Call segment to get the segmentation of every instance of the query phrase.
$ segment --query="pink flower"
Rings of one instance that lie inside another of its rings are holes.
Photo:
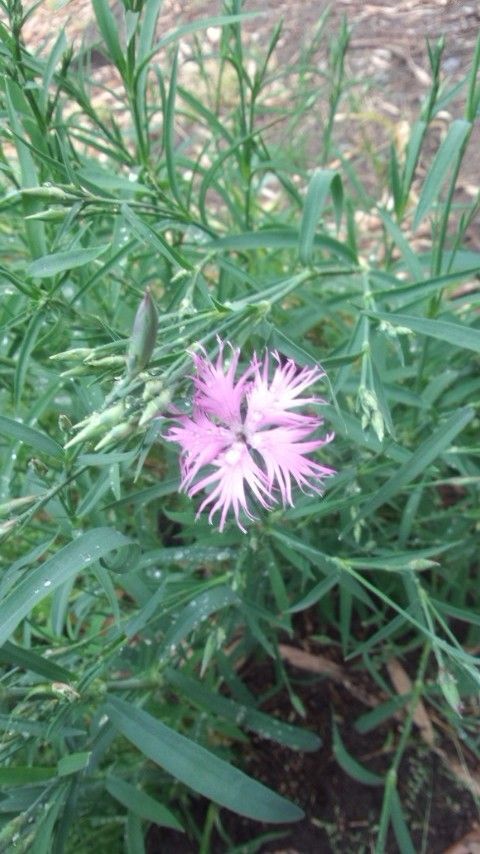
[[[244,372],[236,379],[240,351],[232,347],[229,364],[225,365],[223,342],[219,342],[219,353],[215,363],[211,362],[205,352],[193,356],[195,366],[193,415],[176,415],[177,426],[172,427],[166,438],[181,445],[181,489],[191,497],[207,487],[208,492],[200,505],[197,515],[209,507],[209,522],[218,511],[220,532],[224,528],[228,513],[232,509],[238,526],[244,532],[240,514],[253,519],[250,504],[252,495],[264,509],[271,509],[280,500],[283,505],[293,505],[292,487],[295,483],[304,492],[322,493],[324,478],[334,474],[334,470],[323,465],[308,455],[333,439],[333,433],[317,439],[311,437],[324,422],[318,415],[299,412],[305,405],[323,402],[315,396],[302,396],[303,392],[325,374],[320,367],[300,368],[291,359],[282,364],[278,353],[272,353],[276,364],[272,372],[268,353],[261,362],[255,356]]]

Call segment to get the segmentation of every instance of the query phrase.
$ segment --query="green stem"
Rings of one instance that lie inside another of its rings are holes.
[[[392,764],[387,774],[378,833],[375,848],[375,854],[384,854],[391,813],[391,796],[396,787],[399,768],[409,741],[414,721],[415,712],[422,695],[424,687],[424,676],[430,653],[430,643],[426,643],[423,650],[418,669],[406,718]]]

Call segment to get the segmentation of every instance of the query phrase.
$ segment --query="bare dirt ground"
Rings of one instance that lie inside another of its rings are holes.
[[[337,32],[342,18],[346,17],[352,30],[347,63],[349,76],[369,84],[369,92],[365,99],[364,119],[371,122],[377,112],[386,116],[394,123],[406,121],[417,112],[431,82],[428,65],[426,39],[434,42],[443,35],[446,41],[442,68],[445,79],[455,82],[466,72],[476,39],[480,30],[480,6],[477,0],[384,0],[370,3],[363,0],[337,0],[331,4],[321,0],[245,0],[243,11],[262,11],[262,15],[245,25],[252,42],[261,48],[266,46],[273,26],[283,19],[283,30],[276,52],[277,62],[293,62],[327,7],[331,8],[326,33],[326,47]],[[28,44],[40,50],[46,44],[51,44],[63,26],[69,39],[79,44],[84,37],[87,43],[95,42],[96,32],[90,0],[72,0],[62,4],[55,0],[45,0],[36,9],[27,22],[23,33]],[[162,34],[187,21],[222,13],[222,0],[164,0],[158,24],[158,33]]]
[[[372,82],[372,106],[376,102],[394,117],[407,118],[411,110],[416,110],[431,82],[428,68],[426,40],[433,42],[442,36],[446,39],[443,66],[444,76],[455,80],[464,73],[480,30],[480,6],[476,0],[384,0],[370,3],[363,0],[338,0],[330,4],[323,0],[246,0],[243,11],[261,11],[263,15],[245,26],[253,41],[266,45],[271,29],[279,20],[283,20],[283,31],[278,47],[278,59],[292,62],[328,5],[330,9],[327,39],[337,32],[341,19],[345,16],[353,30],[349,48],[348,62],[350,74]],[[84,36],[87,41],[94,41],[96,32],[90,0],[72,0],[62,4],[55,0],[44,0],[29,19],[23,32],[27,43],[41,49],[42,45],[54,41],[61,27],[65,28],[68,38],[79,43]],[[158,33],[163,33],[186,21],[222,13],[222,0],[164,0],[158,24]]]
[[[320,72],[326,69],[328,53],[337,36],[342,21],[345,17],[351,30],[346,63],[347,94],[342,100],[335,121],[334,138],[342,153],[360,172],[365,189],[378,200],[385,185],[385,164],[389,146],[393,141],[400,152],[407,143],[409,124],[418,118],[431,84],[427,39],[432,45],[442,36],[445,40],[442,67],[442,85],[446,91],[465,78],[480,29],[480,3],[476,0],[384,0],[373,2],[356,0],[283,0],[244,0],[243,12],[261,11],[262,15],[244,24],[246,53],[254,57],[261,55],[267,47],[274,26],[282,19],[284,27],[272,61],[274,73],[298,61],[328,6],[330,11],[323,37],[311,60]],[[68,40],[78,47],[83,43],[94,45],[98,38],[90,0],[72,0],[63,4],[56,0],[44,0],[27,21],[23,34],[28,45],[41,52],[55,40],[61,28],[65,28]],[[223,0],[164,0],[158,23],[159,37],[184,23],[223,13]],[[93,99],[115,114],[117,122],[122,123],[122,109],[118,98],[122,89],[118,74],[99,49],[94,55],[93,75],[97,85]],[[318,166],[318,150],[326,113],[316,106],[302,118],[302,132],[296,136],[300,151],[291,151],[292,158],[299,157],[299,166]],[[439,111],[432,125],[417,173],[420,180],[451,120],[462,116],[463,96],[461,92]],[[467,202],[477,197],[480,187],[480,156],[470,156],[463,167],[459,182],[462,199]],[[271,97],[284,107],[290,98],[294,110],[298,80],[294,74],[284,77],[281,86],[273,86]],[[196,70],[186,61],[181,68],[180,77],[184,86],[194,85],[198,96]],[[211,27],[202,36],[203,45],[214,54],[218,45],[219,29]],[[292,128],[280,124],[272,132],[284,143]],[[475,128],[470,145],[473,153],[480,145],[480,128]],[[470,241],[477,249],[480,245],[480,236],[471,228]],[[362,223],[370,232],[379,225],[375,217]],[[111,6],[120,22],[119,0],[111,0]],[[420,233],[417,237],[420,246],[428,243]],[[326,165],[337,167],[341,162],[334,159]]]

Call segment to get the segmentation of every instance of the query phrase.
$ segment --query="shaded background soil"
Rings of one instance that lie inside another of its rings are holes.
[[[375,701],[379,689],[364,671],[344,671],[347,688],[330,679],[290,667],[291,686],[304,705],[306,713],[304,721],[293,712],[291,702],[285,689],[269,699],[262,709],[289,722],[310,729],[321,737],[323,744],[318,752],[298,753],[254,736],[247,754],[242,751],[242,765],[249,774],[300,805],[305,812],[305,820],[289,826],[262,825],[224,810],[220,812],[221,833],[214,828],[207,850],[213,854],[228,852],[271,852],[277,854],[366,854],[374,849],[383,797],[383,786],[359,783],[339,765],[332,749],[332,719],[336,724],[347,752],[370,771],[383,776],[391,766],[403,720],[389,721],[365,735],[358,734],[354,723]],[[478,808],[471,793],[455,776],[441,758],[425,744],[417,729],[400,767],[398,789],[406,822],[416,851],[436,854],[478,854],[480,844]],[[182,834],[152,826],[148,836],[147,854],[195,854],[199,844]],[[270,664],[250,662],[242,676],[255,696],[262,696],[275,681]],[[206,820],[207,803],[202,799],[195,799],[193,811],[200,828]],[[391,830],[387,840],[386,852],[400,851]],[[458,848],[449,848],[473,831],[472,842]],[[335,654],[334,650],[327,650],[327,657]]]

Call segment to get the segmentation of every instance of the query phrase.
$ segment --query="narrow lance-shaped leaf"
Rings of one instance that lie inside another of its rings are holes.
[[[110,697],[105,710],[118,730],[146,756],[189,787],[215,802],[236,812],[256,820],[277,823],[295,821],[303,818],[303,813],[298,807],[219,758],[202,746],[169,728],[151,715],[129,703],[114,697]]]
[[[27,274],[34,278],[47,278],[84,265],[96,259],[107,251],[110,246],[107,244],[97,246],[84,248],[82,247],[43,256],[33,261],[27,269]]]
[[[128,809],[140,817],[157,825],[169,827],[179,831],[183,830],[182,826],[170,810],[145,792],[126,782],[118,778],[112,776],[107,778],[106,784],[106,788],[110,795]]]
[[[16,442],[22,442],[34,449],[38,452],[47,454],[61,460],[63,459],[64,453],[62,448],[58,443],[45,433],[41,432],[38,428],[34,428],[16,420],[0,415],[0,434],[8,437]]]
[[[342,192],[342,186],[339,174],[330,170],[318,169],[314,173],[310,181],[305,201],[303,214],[300,226],[299,239],[299,257],[302,264],[307,265],[311,264],[317,225],[325,206],[327,195],[331,192],[337,211],[337,221],[338,213],[341,208]]]
[[[370,515],[381,506],[388,501],[409,483],[417,477],[441,454],[447,449],[452,441],[471,420],[474,415],[474,410],[470,408],[464,408],[453,415],[419,446],[412,455],[365,504],[360,510],[358,518],[362,518]]]
[[[321,745],[321,740],[315,733],[293,726],[256,709],[217,694],[199,682],[174,669],[169,668],[166,672],[167,680],[175,686],[193,702],[228,720],[232,721],[242,728],[256,732],[263,738],[270,739],[295,750],[312,751],[317,750]]]
[[[66,581],[93,562],[115,550],[129,545],[131,541],[119,532],[109,528],[98,528],[89,531],[67,545],[29,574],[0,604],[0,645],[6,641],[25,616],[44,598]]]
[[[423,185],[414,218],[413,229],[416,230],[435,202],[448,175],[452,165],[456,160],[460,153],[467,137],[471,130],[471,123],[464,120],[455,120],[451,125],[444,140],[439,148]]]
[[[382,777],[372,772],[361,764],[349,754],[344,745],[337,726],[334,720],[332,720],[332,729],[333,751],[336,759],[341,768],[352,778],[365,785],[382,785],[384,781]]]
[[[122,204],[121,211],[124,218],[130,228],[136,236],[173,264],[177,264],[184,269],[192,269],[190,262],[176,249],[168,244],[164,237],[141,219],[125,204]]]
[[[414,332],[441,340],[459,348],[468,349],[480,353],[480,330],[458,323],[407,315],[381,312],[369,312],[370,316],[387,321],[393,325],[408,329]]]

